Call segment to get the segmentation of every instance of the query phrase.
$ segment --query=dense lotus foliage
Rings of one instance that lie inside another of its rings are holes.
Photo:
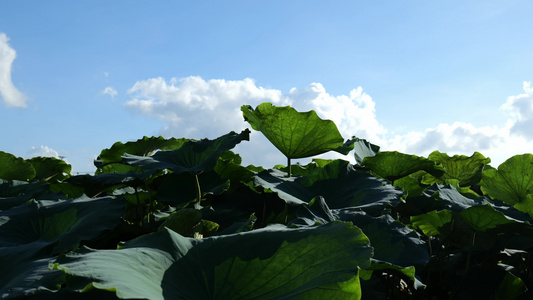
[[[40,157],[25,159],[0,151],[0,297],[4,299],[419,299],[531,299],[533,286],[533,154],[515,155],[496,168],[480,153],[450,156],[436,151],[425,157],[381,150],[378,146],[356,137],[344,140],[333,122],[320,119],[315,112],[298,112],[290,107],[278,107],[265,103],[255,108],[242,106],[243,117],[253,129],[260,131],[286,156],[288,164],[271,167],[241,165],[241,156],[231,151],[240,142],[249,142],[249,130],[229,133],[213,140],[202,139],[147,137],[128,143],[118,142],[103,151],[95,161],[96,173],[72,176],[71,166],[59,159]],[[329,160],[314,158],[308,165],[291,164],[291,159],[315,156],[330,151],[355,156],[355,165],[341,159]]]

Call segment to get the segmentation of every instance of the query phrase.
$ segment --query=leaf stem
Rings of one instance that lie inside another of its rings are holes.
[[[197,194],[198,204],[201,200],[202,195],[199,181],[198,174],[195,174],[196,186],[197,192]]]
[[[287,159],[287,167],[288,173],[287,177],[289,177],[290,179],[291,175],[291,160],[288,156]]]

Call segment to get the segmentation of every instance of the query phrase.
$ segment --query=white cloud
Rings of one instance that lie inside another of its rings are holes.
[[[287,96],[291,99],[294,99],[294,107],[299,110],[308,109],[315,110],[322,118],[331,120],[335,122],[341,134],[346,138],[353,136],[363,137],[378,143],[382,141],[382,137],[387,132],[383,126],[377,121],[375,111],[375,104],[372,99],[368,94],[364,93],[362,87],[355,88],[347,95],[333,96],[327,93],[324,87],[319,83],[313,83],[302,91],[293,87]]]
[[[26,100],[26,96],[17,89],[14,85],[11,78],[11,70],[12,64],[16,57],[16,51],[9,46],[8,42],[9,40],[5,33],[0,33],[0,94],[4,101],[7,106],[25,108],[27,107]]]
[[[512,117],[510,130],[511,134],[515,134],[524,137],[529,141],[533,141],[533,89],[531,86],[531,82],[523,82],[523,89],[525,93],[514,96],[510,96],[502,107],[503,110],[509,112]]]
[[[401,135],[392,135],[379,122],[376,116],[375,101],[359,87],[345,95],[333,96],[319,83],[313,83],[302,89],[293,88],[287,93],[257,86],[251,78],[237,81],[217,80],[205,80],[199,77],[189,77],[181,79],[174,78],[167,82],[162,78],[154,78],[138,82],[128,91],[133,98],[124,105],[145,115],[162,120],[167,126],[160,131],[163,136],[198,138],[215,138],[230,131],[239,131],[250,126],[244,122],[240,108],[244,104],[255,106],[263,102],[271,102],[277,105],[291,105],[299,111],[315,110],[321,118],[334,120],[345,139],[354,135],[381,146],[382,151],[389,150],[425,156],[436,150],[452,155],[457,154],[470,155],[477,150],[491,159],[494,167],[513,155],[529,152],[533,149],[533,133],[526,130],[527,125],[533,123],[533,90],[528,82],[524,83],[524,94],[509,97],[503,109],[510,114],[507,124],[503,126],[489,126],[477,127],[473,124],[462,122],[447,123]],[[285,163],[283,155],[268,142],[260,133],[252,131],[251,142],[243,142],[234,150],[243,156],[244,164],[251,163],[266,166]],[[333,153],[324,157],[340,157]],[[354,160],[351,155],[343,159]]]
[[[505,131],[496,127],[476,127],[470,123],[454,122],[452,125],[448,124],[440,124],[435,128],[431,128],[427,129],[423,132],[410,132],[404,135],[397,135],[391,138],[387,142],[387,147],[399,151],[409,153],[415,153],[419,155],[427,155],[433,151],[436,150],[450,154],[466,154],[489,149],[495,147],[504,140],[505,135]]]
[[[167,127],[163,129],[162,134],[180,137],[201,138],[207,137],[213,138],[232,131],[239,131],[247,127],[243,119],[240,107],[245,104],[254,105],[267,101],[282,105],[289,104],[286,98],[277,90],[257,87],[252,79],[246,79],[238,81],[216,80],[205,80],[199,77],[189,77],[181,79],[172,78],[168,83],[162,78],[154,78],[138,82],[128,91],[134,98],[125,104],[128,108],[136,110],[143,114],[156,118],[166,123]]]
[[[46,146],[41,145],[40,147],[32,147],[28,152],[27,158],[28,157],[51,157],[58,158],[59,160],[59,155],[57,151],[53,149]]]
[[[112,87],[107,87],[100,93],[109,95],[113,98],[118,94],[116,90]]]

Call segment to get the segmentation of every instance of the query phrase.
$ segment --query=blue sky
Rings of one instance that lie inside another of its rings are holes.
[[[292,106],[301,111],[315,109],[322,117],[334,120],[345,138],[355,135],[379,145],[384,149],[427,156],[433,150],[470,156],[475,150],[491,158],[493,167],[515,154],[530,153],[533,145],[533,87],[533,41],[531,37],[533,2],[526,0],[518,1],[391,1],[127,1],[3,1],[0,16],[0,88],[1,150],[26,158],[37,155],[64,156],[76,172],[94,172],[93,158],[117,141],[125,142],[148,136],[215,138],[228,132],[247,128],[238,109],[245,104],[255,106],[263,102]],[[250,142],[244,142],[235,149],[245,162],[268,167],[285,162],[283,156],[258,133],[253,133]]]

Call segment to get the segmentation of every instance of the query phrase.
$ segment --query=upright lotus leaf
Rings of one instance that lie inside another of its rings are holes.
[[[439,177],[444,173],[444,169],[440,165],[436,165],[435,162],[419,156],[406,154],[395,151],[385,151],[383,152],[378,152],[375,156],[369,157],[365,157],[363,160],[362,165],[368,167],[376,174],[381,177],[389,180],[393,182],[398,179],[421,170],[428,172],[434,176]]]
[[[533,212],[533,202],[527,201],[528,195],[533,194],[533,154],[525,154],[521,155],[516,155],[510,158],[503,163],[496,169],[490,169],[483,171],[480,185],[483,192],[492,198],[500,200],[524,212]]]
[[[113,291],[122,299],[251,299],[298,299],[305,296],[305,299],[324,299],[328,294],[336,299],[353,299],[355,294],[360,296],[357,274],[358,267],[363,268],[369,266],[372,249],[366,236],[356,227],[348,223],[335,222],[324,226],[290,229],[280,225],[243,233],[199,239],[186,238],[168,229],[144,236],[126,243],[115,250],[94,250],[86,248],[65,254],[57,259],[54,269],[63,270],[66,274],[65,287],[78,290],[103,289]]]
[[[517,222],[509,219],[502,213],[497,211],[489,204],[485,205],[473,206],[466,209],[460,213],[463,218],[474,230],[482,232],[488,229],[494,228],[500,225],[513,223]]]
[[[459,180],[459,186],[471,186],[478,183],[481,178],[481,174],[485,165],[490,164],[490,158],[486,158],[478,152],[476,152],[470,157],[463,155],[455,155],[451,158],[448,154],[435,151],[428,156],[428,159],[442,165],[445,170],[443,177],[445,179],[455,179]]]
[[[150,156],[157,150],[169,150],[176,149],[182,146],[188,139],[183,138],[179,139],[174,138],[166,139],[160,136],[158,137],[144,137],[135,141],[125,143],[119,142],[114,143],[111,148],[102,150],[95,163],[98,168],[101,168],[105,165],[113,163],[118,163],[122,162],[122,156],[126,153],[139,156]]]
[[[31,163],[28,162],[24,159],[2,151],[0,151],[0,179],[11,180],[15,180],[28,181],[34,178],[36,174],[35,170]]]
[[[34,168],[36,172],[34,179],[46,181],[62,181],[70,176],[71,169],[71,165],[67,164],[65,161],[51,157],[35,157],[27,160]]]
[[[372,157],[376,155],[379,151],[380,147],[376,145],[372,144],[364,139],[357,139],[355,143],[354,144],[354,154],[356,162],[360,165],[363,161],[365,157]]]
[[[123,154],[123,162],[132,165],[141,167],[148,170],[159,169],[163,170],[168,169],[177,174],[186,173],[196,175],[202,172],[212,170],[216,165],[218,159],[221,154],[231,149],[244,140],[249,140],[250,130],[246,129],[239,134],[231,132],[214,140],[205,139],[198,141],[190,140],[184,143],[181,147],[174,150],[159,151],[153,155],[149,157],[140,156],[128,154]]]
[[[111,229],[118,225],[124,210],[125,201],[112,197],[90,198],[84,196],[74,199],[61,201],[41,200],[33,200],[19,206],[0,212],[0,246],[8,247],[36,243],[36,247],[42,248],[46,245],[52,245],[51,254],[55,254],[70,250],[78,246],[80,241],[93,239],[99,236],[103,231]]]
[[[262,132],[269,141],[285,155],[288,159],[303,158],[320,154],[342,147],[344,140],[333,121],[320,119],[315,111],[303,112],[298,112],[293,108],[288,106],[284,107],[277,107],[269,103],[263,103],[257,106],[255,110],[250,105],[245,105],[241,107],[244,118],[254,129]]]

